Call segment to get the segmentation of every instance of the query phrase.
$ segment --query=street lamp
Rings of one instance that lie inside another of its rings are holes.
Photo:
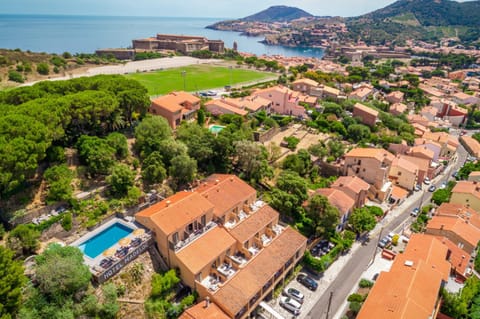
[[[186,91],[186,72],[184,69],[182,72],[181,70],[181,75],[183,78],[183,91]]]

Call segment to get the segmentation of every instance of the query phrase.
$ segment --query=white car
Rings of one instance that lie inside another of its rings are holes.
[[[445,189],[447,187],[447,183],[445,182],[443,182],[439,187],[439,189]]]
[[[281,297],[280,300],[280,305],[295,315],[299,315],[300,314],[301,304],[295,300],[289,297]]]
[[[423,182],[425,185],[429,185],[431,183],[429,178],[427,177],[426,176]]]

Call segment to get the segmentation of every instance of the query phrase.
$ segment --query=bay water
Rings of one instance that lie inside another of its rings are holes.
[[[204,36],[213,40],[223,40],[228,48],[233,48],[233,41],[237,42],[239,51],[257,54],[311,57],[323,57],[323,50],[319,48],[295,48],[279,46],[271,46],[260,43],[263,37],[250,37],[242,36],[237,32],[210,30],[205,27],[223,19],[215,18],[189,18],[167,17],[130,17],[96,16],[37,15],[0,15],[0,48],[28,50],[35,52],[60,53],[66,52],[75,53],[93,53],[96,49],[111,48],[126,48],[132,45],[132,39],[152,37],[158,33],[169,34]]]

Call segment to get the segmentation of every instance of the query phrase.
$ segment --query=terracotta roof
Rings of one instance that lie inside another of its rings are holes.
[[[352,92],[349,96],[352,98],[358,97],[361,99],[365,98],[367,96],[373,92],[373,90],[369,88],[363,87]]]
[[[146,217],[151,219],[153,223],[167,235],[189,223],[199,218],[214,207],[212,203],[199,194],[194,192],[179,192],[152,206],[136,214],[137,217]]]
[[[433,160],[435,152],[422,145],[418,145],[410,148],[410,153],[416,154],[420,154],[430,159],[431,160]]]
[[[206,233],[198,240],[196,240],[181,250],[176,254],[179,261],[185,265],[187,269],[189,269],[192,274],[196,274],[208,265],[212,263],[224,252],[236,243],[235,239],[223,228],[219,227],[215,227]]]
[[[311,79],[307,78],[302,78],[297,80],[292,83],[293,85],[298,84],[305,84],[311,86],[318,86],[318,82],[315,81]]]
[[[225,314],[215,303],[211,302],[209,303],[208,308],[205,304],[205,301],[202,301],[188,308],[180,315],[179,319],[230,319],[230,317]]]
[[[327,197],[329,202],[334,206],[338,208],[339,212],[343,215],[347,213],[352,210],[355,204],[355,201],[342,191],[337,189],[329,188],[316,189],[315,194],[320,195]]]
[[[458,217],[454,218],[446,216],[435,216],[431,219],[430,219],[427,225],[427,232],[429,229],[436,230],[442,230],[451,232],[455,234],[473,246],[476,247],[480,239],[480,229]]]
[[[467,253],[467,252],[460,248],[454,243],[446,237],[438,236],[434,236],[439,240],[446,246],[447,246],[450,252],[449,259],[450,265],[451,263],[451,268],[455,269],[456,272],[464,276],[466,273],[471,255]]]
[[[448,248],[439,240],[432,236],[424,234],[413,234],[410,239],[403,254],[399,254],[396,258],[397,262],[392,265],[392,269],[400,267],[409,267],[405,265],[405,261],[412,261],[414,265],[420,261],[423,261],[441,274],[444,281],[448,281],[450,270],[450,266],[446,259],[447,258]]]
[[[394,91],[390,93],[387,96],[387,98],[392,97],[399,99],[403,99],[404,95],[404,93],[400,91]]]
[[[213,299],[222,309],[228,309],[230,313],[236,314],[245,306],[256,293],[262,289],[263,285],[274,276],[275,273],[284,266],[287,261],[294,256],[299,249],[306,245],[306,238],[288,226],[278,237],[274,239],[270,245],[266,247],[229,281],[222,287],[218,291],[213,294]]]
[[[457,193],[467,193],[472,195],[478,198],[480,198],[480,185],[478,182],[472,181],[458,181],[457,183],[452,190],[452,194]]]
[[[256,193],[256,190],[236,176],[232,175],[214,174],[202,181],[199,187],[194,191],[199,193],[210,202],[214,205],[214,214],[217,216],[221,216],[238,204],[243,202],[251,197],[255,197]]]
[[[442,281],[449,280],[450,266],[446,259],[448,248],[433,236],[413,234],[404,253],[397,255],[389,272],[382,272],[370,292],[357,317],[359,319],[428,319],[434,311]]]
[[[430,132],[428,131],[424,133],[423,138],[438,142],[439,143],[444,144],[448,144],[457,148],[459,144],[458,139],[445,132]]]
[[[480,229],[480,214],[473,209],[465,206],[461,204],[453,203],[442,203],[435,211],[435,215],[442,216],[446,216],[459,217],[464,220],[468,220],[471,224]]]
[[[333,88],[329,86],[324,85],[323,87],[323,91],[333,95],[337,95],[337,97],[340,93],[340,90],[335,88]]]
[[[471,175],[473,177],[480,176],[480,171],[473,171],[469,174],[469,178]]]
[[[471,137],[465,135],[460,138],[461,142],[462,140],[464,144],[469,151],[471,151],[472,155],[476,156],[480,155],[480,144],[478,141]]]
[[[412,163],[417,166],[420,171],[428,172],[428,171],[430,167],[430,161],[429,159],[412,156],[404,155],[400,155],[400,159],[401,158]]]
[[[398,186],[394,185],[392,185],[392,189],[391,196],[396,199],[399,200],[407,197],[408,193],[408,191]]]
[[[379,112],[374,109],[359,103],[356,103],[354,106],[354,112],[356,109],[369,114],[376,117],[378,116]]]
[[[411,172],[409,173],[414,173],[418,172],[419,167],[414,163],[410,161],[409,161],[403,157],[399,156],[401,157],[395,157],[395,158],[392,162],[392,167],[395,166],[406,171]]]
[[[201,102],[199,98],[191,94],[184,92],[172,92],[172,93],[159,97],[153,100],[152,104],[165,109],[171,112],[181,111],[183,108],[182,104],[186,102],[193,104]]]
[[[247,218],[236,225],[233,229],[229,231],[230,235],[234,237],[237,241],[243,244],[245,241],[252,237],[258,232],[263,229],[278,217],[279,213],[268,205],[264,205],[264,206]]]
[[[402,103],[395,103],[391,105],[389,109],[391,111],[389,112],[395,111],[399,113],[403,113],[408,109],[407,105],[406,105]]]
[[[227,98],[226,97],[225,102],[232,105],[237,107],[244,108],[253,112],[257,112],[260,108],[265,107],[267,107],[271,102],[271,101],[260,96],[247,96],[249,97],[235,98],[237,99]]]
[[[330,186],[333,187],[331,188],[336,187],[342,188],[343,187],[348,189],[357,194],[359,194],[362,190],[364,191],[368,191],[370,187],[370,185],[360,178],[356,176],[341,176]]]
[[[212,100],[205,103],[206,108],[207,107],[211,105],[215,105],[225,110],[227,110],[235,114],[242,116],[244,116],[248,114],[248,111],[245,110],[231,105],[220,99],[216,99],[218,100]]]
[[[422,261],[410,269],[392,270],[389,272],[381,272],[356,318],[361,319],[429,319],[434,310],[442,282],[440,273],[432,271],[431,267]]]
[[[346,154],[345,153],[345,157],[356,157],[375,158],[380,161],[383,162],[385,158],[386,159],[391,162],[394,158],[394,155],[387,151],[383,149],[379,148],[354,148]]]

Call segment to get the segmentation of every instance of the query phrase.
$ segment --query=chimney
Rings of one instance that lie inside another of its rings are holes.
[[[444,229],[444,225],[443,224],[440,226],[440,230],[443,230]]]
[[[205,299],[205,308],[208,308],[210,304],[210,298],[207,296]]]
[[[166,202],[166,207],[169,207],[171,203],[170,199],[169,201],[168,199]]]
[[[219,181],[217,178],[215,181],[215,185],[216,185],[220,182]]]

